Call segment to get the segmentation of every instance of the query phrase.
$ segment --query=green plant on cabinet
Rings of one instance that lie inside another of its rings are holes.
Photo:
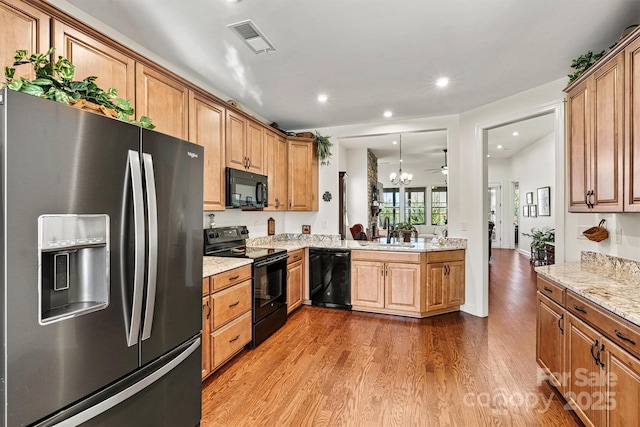
[[[75,104],[81,99],[113,111],[118,119],[149,129],[155,128],[151,119],[145,116],[141,117],[139,121],[129,118],[135,113],[130,101],[117,97],[117,90],[112,88],[105,91],[96,85],[97,76],[90,76],[81,81],[73,81],[75,67],[69,60],[61,56],[54,62],[49,60],[55,51],[53,46],[44,54],[28,54],[27,50],[16,50],[12,67],[5,67],[4,72],[6,80],[6,86],[10,89],[22,92],[68,105]],[[35,79],[31,80],[23,77],[14,80],[16,67],[23,64],[31,64],[35,73]]]

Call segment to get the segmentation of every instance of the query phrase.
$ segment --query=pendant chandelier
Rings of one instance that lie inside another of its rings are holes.
[[[390,180],[393,185],[407,185],[411,182],[412,178],[412,174],[407,173],[402,171],[402,160],[401,137],[401,133],[399,139],[399,169],[398,173],[392,172],[389,177]]]

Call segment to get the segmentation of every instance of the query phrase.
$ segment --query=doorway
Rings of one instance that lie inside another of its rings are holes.
[[[489,213],[488,211],[489,229],[491,232],[489,235],[490,243],[490,247],[497,248],[502,248],[502,221],[501,185],[491,184],[490,183],[488,191],[488,197]]]

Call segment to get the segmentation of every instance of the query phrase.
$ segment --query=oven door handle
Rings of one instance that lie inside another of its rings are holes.
[[[284,253],[283,255],[280,255],[276,257],[271,257],[267,259],[258,261],[254,263],[254,267],[261,267],[268,266],[287,259],[289,257],[288,253]]]

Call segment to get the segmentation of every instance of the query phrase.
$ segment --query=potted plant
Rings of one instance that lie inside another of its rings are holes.
[[[45,54],[36,54],[28,55],[27,50],[16,50],[14,60],[13,67],[5,67],[4,72],[6,80],[6,86],[11,89],[76,107],[87,109],[150,129],[155,127],[149,117],[141,117],[140,121],[129,119],[134,113],[130,101],[117,97],[117,90],[112,88],[105,91],[95,84],[96,76],[90,76],[81,81],[73,81],[75,66],[66,58],[59,56],[56,62],[49,61],[55,50],[52,46]],[[15,67],[23,64],[31,64],[35,73],[35,79],[31,80],[24,77],[15,79]]]
[[[532,238],[531,245],[532,256],[535,254],[535,260],[538,261],[544,260],[546,256],[546,244],[555,241],[555,230],[549,227],[537,228],[531,228],[531,233],[523,233],[523,235],[527,236]]]
[[[415,232],[417,234],[415,227],[411,223],[407,222],[399,222],[393,227],[396,232],[398,237],[402,236],[404,242],[410,242],[411,234]]]
[[[331,137],[320,135],[317,131],[313,137],[317,145],[317,151],[319,160],[321,165],[327,165],[330,163],[329,160],[331,156],[331,146],[333,145],[329,139]]]

